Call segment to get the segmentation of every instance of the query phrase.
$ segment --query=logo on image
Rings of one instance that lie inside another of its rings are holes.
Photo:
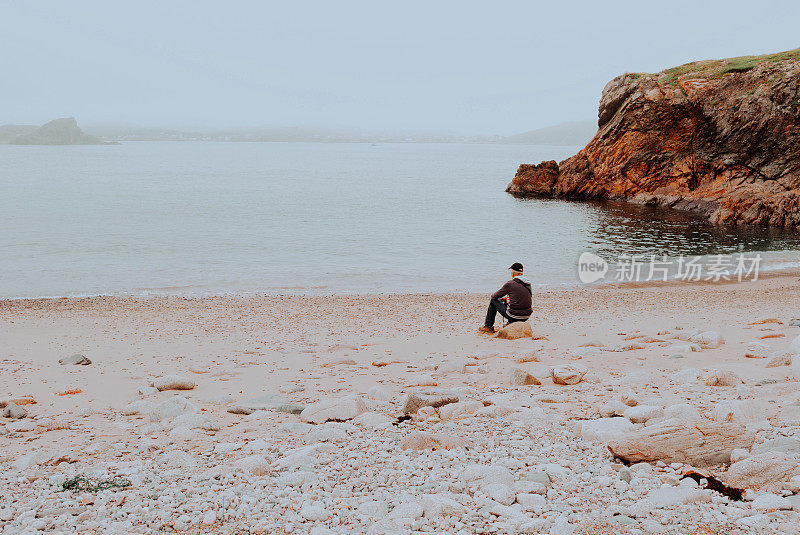
[[[583,252],[580,256],[578,262],[578,274],[580,282],[588,284],[595,282],[603,278],[608,271],[609,267],[608,263],[602,258],[590,252]]]

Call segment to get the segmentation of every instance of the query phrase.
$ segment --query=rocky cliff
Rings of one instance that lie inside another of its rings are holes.
[[[535,165],[522,164],[506,191],[518,197],[549,197],[575,199],[622,199],[640,204],[664,206],[699,212],[715,223],[740,223],[800,228],[800,49],[776,54],[696,62],[652,74],[625,74],[614,79],[604,88],[599,108],[597,134],[578,154],[559,163],[551,161]]]
[[[9,143],[23,145],[74,145],[107,144],[98,138],[85,133],[78,127],[76,119],[71,117],[54,120],[26,134],[18,136],[10,140]]]

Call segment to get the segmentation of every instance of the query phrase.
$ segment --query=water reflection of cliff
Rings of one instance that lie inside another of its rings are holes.
[[[792,249],[800,249],[800,233],[792,230],[746,225],[714,225],[699,216],[676,210],[636,205],[621,201],[591,202],[592,219],[589,229],[588,240],[591,248],[601,255],[636,254],[699,255],[753,251],[768,251]]]

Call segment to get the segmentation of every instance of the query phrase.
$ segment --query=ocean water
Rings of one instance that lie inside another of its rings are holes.
[[[466,144],[379,144],[134,142],[114,146],[36,147],[0,145],[0,298],[110,294],[270,292],[288,293],[489,291],[505,281],[509,264],[520,261],[535,284],[544,286],[577,284],[576,266],[579,255],[586,250],[611,259],[627,254],[705,255],[746,251],[766,251],[774,265],[798,265],[800,238],[797,232],[738,227],[715,227],[691,215],[618,203],[580,203],[546,200],[518,200],[503,192],[519,163],[564,158],[576,152],[578,147]]]

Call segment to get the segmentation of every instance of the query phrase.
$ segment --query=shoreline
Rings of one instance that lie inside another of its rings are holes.
[[[175,293],[146,290],[129,292],[117,292],[90,294],[0,298],[0,305],[16,303],[56,301],[74,301],[104,299],[137,300],[164,299],[175,299],[182,300],[276,298],[294,297],[311,298],[372,296],[445,296],[460,295],[475,296],[491,294],[494,290],[481,291],[472,289],[449,291],[367,291],[359,290],[306,291],[299,288],[292,290],[277,289],[215,292],[201,293]],[[675,288],[714,286],[724,286],[756,283],[763,280],[800,278],[800,267],[793,265],[760,271],[757,280],[684,281],[679,279],[639,281],[605,281],[586,284],[581,282],[531,285],[535,293],[550,292],[576,292],[606,289],[677,287]]]

